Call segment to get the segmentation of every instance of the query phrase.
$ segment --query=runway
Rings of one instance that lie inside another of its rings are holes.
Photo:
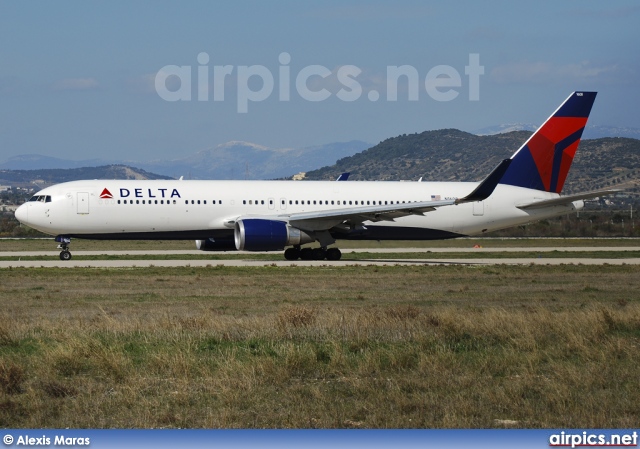
[[[74,260],[68,261],[59,260],[57,251],[0,252],[0,257],[29,257],[29,260],[0,261],[0,268],[15,268],[19,267],[32,268],[123,268],[166,267],[209,267],[213,266],[252,267],[274,266],[278,267],[307,266],[329,266],[334,267],[349,266],[444,265],[452,264],[473,266],[492,265],[556,265],[569,264],[580,265],[640,265],[640,258],[544,257],[544,253],[553,252],[617,252],[640,251],[640,247],[524,247],[510,248],[386,248],[382,249],[368,248],[343,250],[343,258],[339,261],[304,261],[237,259],[189,259],[189,256],[208,254],[197,250],[99,251],[73,251]],[[356,253],[400,253],[409,255],[413,253],[462,253],[460,258],[432,259],[419,258],[379,259],[374,257],[367,259],[350,259],[349,254]],[[184,256],[184,259],[174,260],[153,259],[149,260],[82,260],[82,256],[101,256],[142,256],[177,255]],[[498,252],[515,253],[513,258],[465,258],[462,254],[477,253],[495,253]],[[539,257],[517,257],[518,252],[539,253]],[[210,255],[230,254],[237,255],[247,255],[256,253],[242,252],[216,253]],[[279,255],[282,251],[277,252],[261,253]]]

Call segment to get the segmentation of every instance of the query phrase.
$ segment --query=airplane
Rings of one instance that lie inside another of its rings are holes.
[[[402,182],[380,181],[353,182],[313,181],[129,180],[92,180],[65,182],[42,189],[16,210],[15,216],[23,224],[56,237],[61,260],[71,260],[69,246],[72,238],[115,240],[170,239],[195,239],[197,248],[204,251],[269,251],[284,250],[286,260],[340,260],[340,248],[330,246],[340,239],[369,240],[428,240],[480,235],[496,230],[570,213],[584,208],[584,200],[614,193],[619,190],[600,190],[565,196],[560,195],[597,93],[593,92],[573,92],[544,123],[509,159],[504,159],[482,182]],[[301,246],[316,242],[320,245],[314,248]]]

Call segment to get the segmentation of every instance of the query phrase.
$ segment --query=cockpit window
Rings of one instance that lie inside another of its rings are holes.
[[[48,203],[51,202],[51,196],[47,195],[35,195],[29,199],[29,202],[44,202]]]

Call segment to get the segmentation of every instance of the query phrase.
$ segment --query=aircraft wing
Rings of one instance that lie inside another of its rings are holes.
[[[316,231],[327,230],[341,223],[348,222],[352,224],[357,224],[367,221],[377,222],[382,221],[392,221],[396,218],[411,215],[424,215],[424,213],[432,211],[439,207],[449,206],[469,202],[482,201],[490,196],[510,164],[511,159],[505,159],[468,195],[462,198],[404,203],[399,203],[388,205],[361,206],[348,208],[277,215],[277,219],[287,220],[291,225],[303,230]]]
[[[622,191],[621,189],[606,189],[602,190],[581,193],[573,195],[561,196],[556,198],[545,200],[536,201],[524,204],[517,205],[516,207],[524,210],[541,208],[569,204],[575,201],[589,199],[612,194]]]
[[[365,221],[370,221],[374,222],[383,221],[393,221],[397,218],[409,215],[422,215],[426,212],[433,211],[438,207],[447,206],[455,204],[456,200],[451,200],[429,201],[406,203],[398,203],[390,205],[363,206],[339,209],[278,215],[278,218],[288,221],[291,225],[304,230],[322,230],[329,229],[343,222],[348,221],[352,223],[361,223]]]

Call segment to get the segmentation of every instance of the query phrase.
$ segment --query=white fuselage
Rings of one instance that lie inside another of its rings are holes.
[[[472,191],[478,183],[443,182],[232,181],[144,180],[94,180],[68,182],[45,188],[34,197],[41,199],[27,202],[16,211],[16,217],[23,223],[47,234],[77,237],[114,239],[204,239],[225,234],[233,235],[233,223],[240,217],[257,217],[278,220],[295,213],[359,208],[365,206],[460,198]],[[423,214],[404,216],[391,221],[363,222],[364,229],[355,234],[334,235],[335,238],[385,239],[404,240],[447,238],[478,234],[572,212],[582,207],[581,201],[563,205],[523,211],[516,206],[535,201],[557,198],[557,194],[499,184],[492,195],[484,201],[441,207]]]

